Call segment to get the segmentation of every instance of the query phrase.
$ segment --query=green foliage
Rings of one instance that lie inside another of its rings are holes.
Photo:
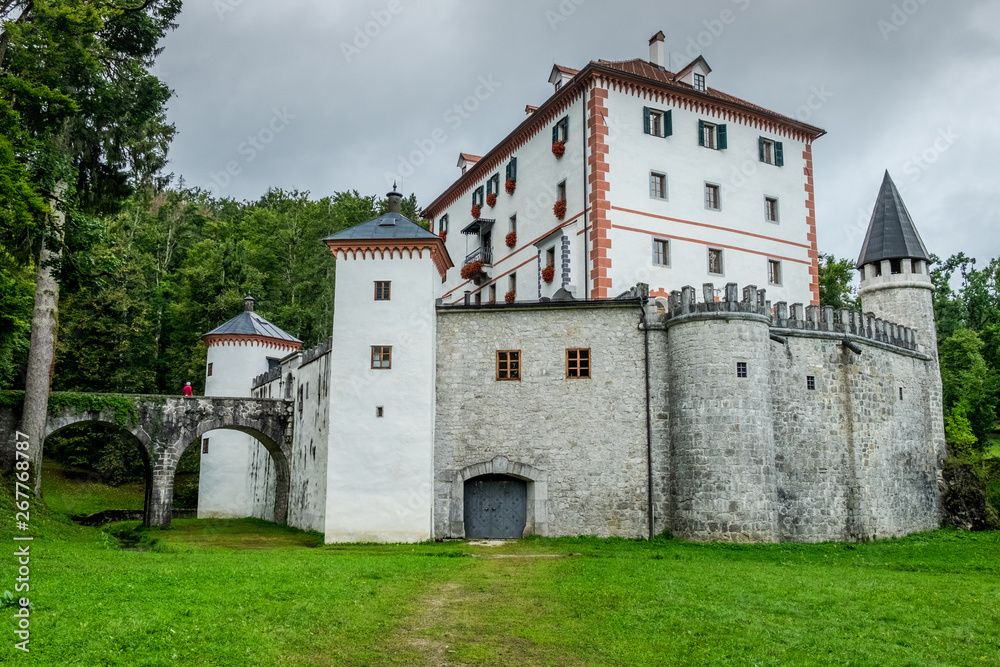
[[[974,330],[961,328],[939,344],[939,354],[946,415],[957,407],[963,418],[966,417],[977,440],[984,442],[996,424],[996,411],[1000,381],[997,371],[988,367],[982,354],[984,344]]]
[[[960,451],[968,451],[979,442],[973,431],[971,423],[967,416],[969,409],[967,403],[961,402],[951,407],[945,418],[945,432],[947,442],[952,445]]]
[[[831,306],[836,309],[848,309],[856,311],[861,310],[857,289],[853,282],[855,275],[854,262],[848,259],[837,260],[834,255],[821,253],[819,257],[819,283],[820,307]]]

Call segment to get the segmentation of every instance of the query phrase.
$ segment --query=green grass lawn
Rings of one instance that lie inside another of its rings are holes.
[[[111,486],[103,482],[99,475],[95,473],[62,465],[50,459],[44,459],[42,493],[48,507],[57,513],[70,516],[91,514],[110,509],[143,509],[145,492],[145,484],[141,482],[126,483],[119,486]],[[175,483],[175,489],[192,485],[197,486],[198,473],[191,474],[179,474]]]
[[[825,665],[1000,665],[1000,533],[937,532],[861,545],[707,545],[668,540],[528,539],[493,547],[454,543],[406,545],[323,545],[318,535],[252,520],[177,520],[173,529],[138,534],[151,551],[122,551],[107,531],[74,526],[52,509],[32,513],[32,652],[27,656],[14,652],[9,610],[0,611],[0,663],[34,665]],[[14,515],[9,496],[0,492],[0,516]],[[0,591],[12,587],[12,567],[4,566]],[[2,522],[0,541],[12,545],[9,520]]]

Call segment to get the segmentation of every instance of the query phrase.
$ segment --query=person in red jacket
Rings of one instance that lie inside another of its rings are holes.
[[[187,382],[183,389],[183,395],[187,397],[193,395],[193,389],[191,385],[191,382]]]

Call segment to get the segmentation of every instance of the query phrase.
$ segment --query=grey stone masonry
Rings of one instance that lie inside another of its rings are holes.
[[[918,351],[917,332],[909,328],[885,321],[870,314],[866,315],[848,310],[836,310],[831,307],[821,308],[814,306],[805,307],[801,304],[793,304],[790,308],[786,302],[777,302],[774,306],[772,323],[774,327],[781,329],[799,329],[809,331],[821,331],[844,334],[865,338],[903,349],[914,351]]]

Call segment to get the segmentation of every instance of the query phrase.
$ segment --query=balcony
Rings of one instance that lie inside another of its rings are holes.
[[[464,264],[469,264],[475,261],[482,261],[484,266],[492,266],[492,248],[487,246],[480,246],[465,258]]]

